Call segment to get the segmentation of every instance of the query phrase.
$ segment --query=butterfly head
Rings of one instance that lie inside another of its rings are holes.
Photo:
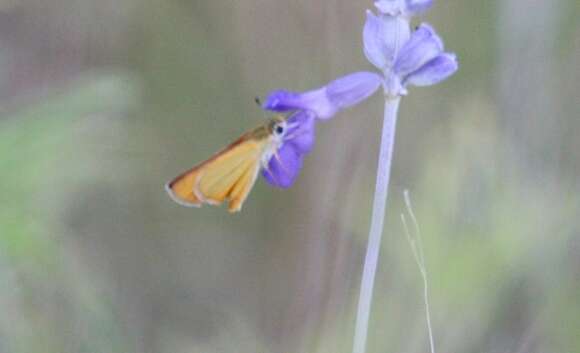
[[[274,140],[279,144],[281,144],[287,132],[288,128],[286,118],[282,116],[276,116],[270,120],[268,125],[268,129],[270,133]]]

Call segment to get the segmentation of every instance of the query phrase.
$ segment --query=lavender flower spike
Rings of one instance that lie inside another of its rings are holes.
[[[302,93],[297,93],[284,90],[277,90],[269,94],[263,106],[265,109],[280,112],[285,112],[295,110],[304,110],[312,112],[319,119],[325,120],[332,117],[340,110],[355,105],[364,100],[374,93],[380,87],[382,80],[381,76],[371,72],[357,72],[339,78],[320,88]]]
[[[457,69],[457,62],[454,54],[443,52],[443,42],[432,27],[427,24],[423,24],[410,34],[408,19],[402,15],[398,17],[383,13],[376,15],[367,10],[367,19],[363,33],[365,54],[370,62],[380,70],[381,74],[369,72],[358,72],[341,77],[320,88],[301,93],[284,90],[277,90],[270,93],[266,99],[263,107],[268,110],[279,112],[295,112],[287,120],[289,128],[279,149],[262,173],[267,182],[276,187],[287,188],[293,184],[302,166],[304,155],[309,152],[314,142],[315,124],[316,120],[328,120],[341,110],[359,103],[377,91],[378,87],[382,84],[387,97],[394,98],[407,94],[407,85],[425,86],[437,83],[452,75]],[[411,14],[430,5],[432,1],[382,0],[375,3],[380,10],[385,10],[387,6],[397,7],[401,14]]]
[[[427,9],[432,4],[432,0],[376,0],[375,5],[379,11],[378,16],[367,10],[367,18],[363,32],[364,50],[368,60],[382,72],[385,97],[385,108],[377,174],[369,235],[358,304],[353,345],[353,353],[365,353],[374,282],[377,268],[387,198],[398,109],[402,96],[407,94],[407,85],[425,86],[437,83],[452,75],[459,68],[454,54],[444,52],[443,42],[432,27],[424,23],[411,33],[409,22],[410,16]]]

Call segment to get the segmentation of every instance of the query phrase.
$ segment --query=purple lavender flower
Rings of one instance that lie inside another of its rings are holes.
[[[364,100],[377,91],[382,82],[381,75],[369,72],[357,72],[335,80],[320,88],[302,93],[298,93],[284,90],[276,90],[269,94],[264,103],[263,108],[278,112],[294,112],[287,120],[288,129],[285,134],[284,142],[262,173],[267,182],[276,187],[287,188],[292,185],[302,166],[304,155],[310,152],[314,143],[315,135],[315,126],[316,120],[325,120],[330,118],[340,110],[354,105]]]
[[[454,54],[444,52],[443,42],[432,27],[427,24],[421,24],[412,34],[409,28],[409,17],[427,9],[432,4],[432,0],[377,0],[375,5],[379,11],[379,16],[367,10],[367,18],[363,32],[364,52],[368,60],[382,73],[358,72],[339,78],[320,88],[301,93],[284,90],[277,90],[270,93],[263,105],[265,109],[277,112],[294,112],[287,120],[289,129],[282,145],[262,173],[269,184],[286,189],[292,185],[302,166],[304,155],[310,151],[314,142],[315,125],[316,121],[329,119],[342,109],[355,105],[373,95],[382,84],[386,96],[393,98],[407,94],[407,85],[426,86],[442,81],[457,70],[457,62]]]
[[[312,112],[316,118],[324,120],[329,119],[340,110],[357,104],[372,95],[380,86],[382,82],[381,76],[371,72],[357,72],[339,78],[320,88],[302,93],[298,93],[285,90],[276,90],[270,93],[266,99],[263,106],[265,109],[278,112],[286,112],[296,110],[304,110]]]
[[[377,15],[367,10],[367,18],[363,32],[364,50],[367,59],[382,72],[382,76],[369,72],[359,72],[342,77],[321,88],[303,93],[299,93],[283,90],[278,90],[271,93],[264,104],[264,108],[272,111],[283,112],[301,109],[308,110],[314,113],[318,119],[329,119],[339,110],[358,103],[374,93],[381,82],[387,95],[393,97],[407,94],[407,85],[424,86],[433,85],[449,77],[457,70],[458,66],[455,54],[444,52],[443,42],[434,29],[428,24],[421,24],[413,33],[409,31],[408,18],[382,13]],[[376,2],[376,6],[383,11],[391,11],[395,8],[405,13],[412,13],[423,10],[430,6],[433,1],[407,0],[381,0]]]
[[[363,31],[364,49],[367,59],[383,73],[385,94],[392,97],[407,95],[407,85],[426,86],[440,82],[454,73],[458,67],[455,54],[443,52],[444,48],[442,40],[431,26],[427,24],[421,24],[413,33],[408,33],[408,24],[404,18],[387,15],[374,15],[371,11],[367,11],[367,20]]]

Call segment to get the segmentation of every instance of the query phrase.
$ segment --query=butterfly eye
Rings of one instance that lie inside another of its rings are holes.
[[[281,135],[284,131],[284,127],[279,125],[275,127],[275,132],[277,135]]]

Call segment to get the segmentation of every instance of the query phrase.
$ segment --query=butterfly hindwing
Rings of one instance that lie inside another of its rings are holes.
[[[259,163],[261,154],[261,143],[250,140],[240,144],[230,151],[225,153],[206,165],[198,180],[197,187],[194,191],[198,197],[211,204],[221,204],[229,195],[231,191],[239,180],[244,175],[246,171]]]
[[[166,189],[174,200],[185,206],[199,206],[203,203],[214,204],[221,204],[225,199],[230,199],[229,212],[238,212],[255,182],[260,166],[261,157],[267,143],[266,139],[259,140],[244,136],[206,161],[186,172],[167,184]]]
[[[259,172],[260,168],[260,163],[253,163],[238,180],[230,192],[229,197],[230,201],[229,206],[229,212],[236,212],[240,210],[244,201],[245,201],[255,182]]]

